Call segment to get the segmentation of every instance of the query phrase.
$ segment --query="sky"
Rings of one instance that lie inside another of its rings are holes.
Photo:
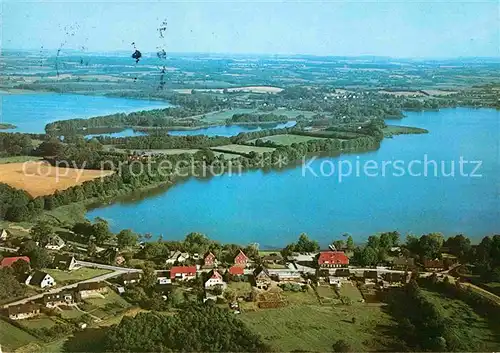
[[[263,54],[297,54],[350,56],[369,55],[412,58],[500,57],[500,1],[389,1],[257,1],[253,0],[219,1],[80,1],[39,1],[1,0],[2,20],[1,49],[50,49],[83,49],[90,52],[132,50],[132,41],[142,52],[155,52],[158,47],[165,48],[167,52],[242,53]],[[157,29],[167,20],[167,29],[162,39]]]

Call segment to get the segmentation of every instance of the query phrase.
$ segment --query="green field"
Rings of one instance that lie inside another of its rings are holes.
[[[396,135],[407,134],[421,134],[428,133],[428,130],[420,128],[415,127],[401,126],[392,125],[388,125],[383,129],[384,137],[391,137]]]
[[[460,300],[453,299],[432,291],[422,290],[430,301],[442,308],[444,315],[449,321],[452,329],[462,342],[470,342],[471,348],[476,347],[475,351],[492,351],[497,350],[500,345],[500,338],[493,331],[487,320],[480,316],[467,304]],[[497,321],[496,328],[499,329],[499,324]]]
[[[28,329],[33,329],[50,328],[52,327],[57,323],[49,317],[45,316],[41,315],[43,316],[36,316],[38,317],[23,320],[19,320],[19,322],[22,326],[27,328]]]
[[[288,302],[290,306],[297,305],[314,305],[318,304],[318,300],[315,294],[313,289],[309,287],[309,290],[302,292],[284,291],[280,293]]]
[[[274,148],[264,147],[249,146],[243,145],[232,144],[230,145],[220,146],[212,148],[212,149],[217,151],[218,152],[222,152],[238,154],[247,154],[251,152],[261,153],[268,152],[272,152],[275,150]]]
[[[285,134],[281,135],[275,135],[261,138],[259,139],[265,142],[269,141],[275,143],[279,145],[290,145],[294,143],[298,143],[305,142],[312,140],[321,140],[325,138],[319,137],[306,136],[298,135]],[[257,139],[254,139],[255,140],[246,141],[250,144],[254,144]]]
[[[339,290],[340,295],[343,296],[349,297],[352,301],[353,304],[360,304],[363,299],[363,297],[361,293],[358,288],[353,285],[349,283],[342,283],[342,285]]]
[[[3,351],[12,351],[18,348],[37,341],[35,337],[15,326],[14,326],[7,322],[0,320],[0,342]]]
[[[333,343],[341,339],[347,341],[355,351],[380,351],[395,350],[396,344],[392,336],[386,332],[396,325],[389,315],[384,313],[380,306],[325,306],[304,304],[295,306],[291,305],[285,308],[273,309],[257,309],[252,312],[245,312],[239,317],[251,328],[262,336],[265,341],[278,351],[302,350],[307,351],[331,351]],[[356,323],[352,323],[352,317],[356,317]]]
[[[76,282],[89,279],[106,274],[112,272],[112,271],[100,269],[89,268],[83,267],[85,268],[76,269],[72,271],[65,271],[54,269],[45,269],[45,271],[51,275],[55,280],[57,284],[62,284],[70,282]]]
[[[236,109],[213,112],[202,115],[196,117],[200,118],[200,121],[212,124],[221,123],[225,123],[227,119],[230,119],[235,114],[251,113],[260,114],[266,114],[270,113],[280,115],[285,115],[292,120],[296,118],[299,115],[304,115],[307,119],[317,113],[308,111],[303,111],[282,109],[278,109],[268,112],[259,111],[255,109],[241,108],[236,108]]]
[[[29,161],[35,161],[43,159],[41,157],[29,156],[15,156],[13,157],[4,157],[0,158],[0,164],[17,163],[23,163]]]

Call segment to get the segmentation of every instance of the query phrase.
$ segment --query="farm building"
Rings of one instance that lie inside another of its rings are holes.
[[[209,274],[209,275],[208,279],[204,282],[205,289],[211,288],[220,285],[224,287],[226,283],[223,280],[223,278],[221,274],[216,270],[212,270]]]
[[[30,258],[26,256],[17,256],[15,257],[6,257],[1,260],[0,265],[1,268],[7,267],[11,267],[13,263],[14,263],[19,260],[26,261],[29,265],[30,261]]]
[[[53,267],[57,269],[68,271],[74,270],[74,269],[78,268],[77,262],[75,258],[75,257],[67,255],[59,255],[59,254],[55,256],[53,263]]]
[[[25,280],[25,284],[27,284],[37,286],[43,289],[44,288],[54,286],[56,283],[53,277],[48,274],[48,273],[40,271],[35,271],[34,273],[28,276]]]
[[[170,272],[170,276],[171,280],[190,280],[196,278],[197,269],[196,266],[175,266],[171,268]]]
[[[234,260],[234,264],[238,266],[245,267],[246,267],[249,261],[249,259],[244,253],[242,250],[239,250],[238,254],[235,256]]]
[[[256,285],[257,288],[262,289],[268,289],[272,282],[272,280],[268,270],[264,267],[260,267],[255,269],[254,273],[254,277]]]
[[[204,260],[204,266],[207,267],[212,267],[217,265],[217,260],[215,256],[212,252],[209,252],[205,255]]]
[[[7,315],[10,319],[15,320],[19,320],[34,317],[40,314],[40,306],[36,304],[30,303],[15,305],[10,306],[6,309]]]
[[[79,283],[77,287],[77,291],[82,299],[83,299],[105,293],[107,292],[107,287],[105,283],[103,282],[86,282],[84,283]]]
[[[324,251],[320,253],[318,259],[318,265],[321,267],[347,267],[349,264],[349,259],[344,252],[338,251]]]
[[[59,236],[57,235],[55,235],[50,238],[48,243],[45,247],[46,249],[53,250],[58,250],[62,249],[65,245],[65,243],[63,239]]]

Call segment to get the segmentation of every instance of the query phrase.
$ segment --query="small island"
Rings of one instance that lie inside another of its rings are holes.
[[[12,124],[4,123],[0,123],[0,130],[3,130],[14,129],[18,127]]]

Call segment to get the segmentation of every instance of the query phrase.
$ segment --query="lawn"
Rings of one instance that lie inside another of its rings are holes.
[[[104,295],[104,298],[97,297],[93,298],[89,298],[85,299],[85,302],[97,307],[105,307],[106,305],[115,303],[125,308],[125,307],[129,307],[132,305],[129,303],[119,295],[116,292],[109,290],[107,294]]]
[[[301,292],[285,291],[281,292],[282,297],[287,300],[290,305],[314,305],[318,304],[318,300],[313,290],[310,286],[308,290],[309,291]]]
[[[54,269],[45,269],[45,271],[51,275],[55,280],[57,284],[62,284],[81,281],[89,279],[106,274],[112,272],[112,271],[100,269],[88,268],[82,268],[71,271],[65,271]]]
[[[317,137],[297,135],[287,134],[283,134],[281,135],[275,135],[261,138],[259,139],[266,142],[269,141],[275,143],[279,145],[290,145],[294,143],[297,143],[306,142],[310,140],[322,140],[326,138],[321,137]],[[255,143],[256,139],[248,141],[249,144]]]
[[[227,288],[234,291],[235,292],[237,296],[246,296],[252,292],[252,287],[250,283],[251,282],[245,282],[241,281],[243,282],[229,282]]]
[[[18,348],[37,341],[35,337],[15,326],[14,326],[7,322],[0,320],[0,342],[2,346],[3,351],[10,352],[8,351],[13,351]]]
[[[276,149],[275,148],[265,147],[261,147],[242,145],[232,144],[230,145],[220,146],[212,148],[212,150],[219,152],[224,152],[238,154],[248,154],[251,152],[261,153],[268,152],[272,152]]]
[[[61,313],[61,317],[64,319],[73,319],[78,318],[84,315],[85,314],[72,307],[67,307],[67,309],[63,308]]]
[[[42,315],[37,317],[23,320],[20,320],[19,323],[24,327],[31,329],[51,328],[52,327],[57,323],[51,319],[51,318],[47,316]]]
[[[390,329],[396,325],[389,315],[383,312],[380,307],[366,306],[333,306],[307,305],[297,306],[291,305],[285,308],[273,309],[258,309],[252,312],[245,312],[239,317],[251,328],[262,336],[265,341],[278,351],[302,350],[307,351],[331,351],[333,343],[340,339],[347,341],[355,351],[382,351],[393,350],[394,343],[392,336],[381,331]],[[356,317],[356,323],[352,323],[352,317]]]
[[[357,287],[349,283],[342,283],[342,285],[339,290],[340,295],[343,296],[349,297],[352,301],[353,304],[360,304],[363,299],[363,297],[361,293]]]

